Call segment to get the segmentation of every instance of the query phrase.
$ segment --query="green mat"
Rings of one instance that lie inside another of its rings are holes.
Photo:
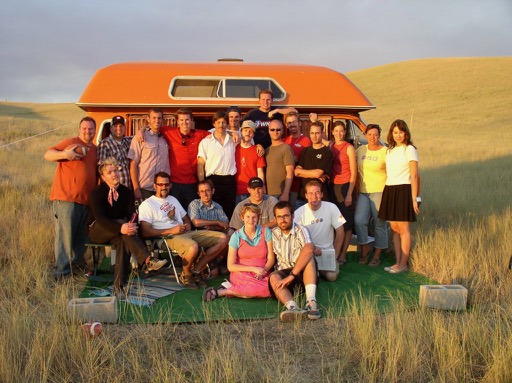
[[[366,300],[375,304],[375,308],[380,312],[385,312],[391,310],[394,301],[401,300],[408,306],[413,307],[418,304],[420,285],[425,284],[429,285],[438,283],[428,278],[411,272],[394,275],[386,272],[382,269],[393,264],[392,260],[388,255],[383,255],[381,266],[373,267],[357,264],[357,253],[350,253],[346,264],[342,266],[340,275],[336,282],[329,282],[321,281],[317,290],[317,300],[324,315],[337,316],[345,316],[353,309],[353,305],[360,301]],[[201,298],[203,290],[194,290],[186,289],[158,299],[149,307],[138,306],[124,302],[119,302],[119,323],[171,323],[199,322],[224,320],[243,320],[277,318],[283,307],[279,302],[273,299],[256,299],[222,298],[206,303],[202,302]],[[95,285],[100,287],[109,285],[113,277],[100,275]],[[208,282],[210,286],[218,287],[227,276],[214,278]],[[82,292],[81,297],[89,297],[92,283],[88,282],[88,287]],[[103,285],[100,281],[104,278]]]

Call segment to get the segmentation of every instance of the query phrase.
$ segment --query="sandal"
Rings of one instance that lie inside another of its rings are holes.
[[[217,289],[216,289],[213,287],[208,287],[210,288],[206,288],[203,292],[202,299],[203,302],[209,302],[217,298],[218,298],[218,294]]]
[[[359,259],[359,264],[364,265],[366,265],[368,262],[370,254],[370,252],[366,253],[368,254],[362,255],[362,253]]]
[[[345,258],[345,260],[339,259],[337,259],[338,264],[341,266],[345,265],[347,261]]]
[[[380,265],[380,259],[377,259],[373,258],[368,265],[372,267],[376,267]]]

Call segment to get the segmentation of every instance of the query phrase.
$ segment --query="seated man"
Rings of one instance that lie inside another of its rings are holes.
[[[280,201],[273,207],[278,226],[272,230],[272,238],[276,263],[276,270],[270,276],[269,282],[272,294],[285,306],[285,310],[280,314],[280,319],[285,322],[290,322],[305,314],[310,320],[315,320],[321,317],[316,300],[316,289],[318,282],[318,275],[313,255],[314,247],[307,228],[299,224],[293,222],[294,216],[291,203],[287,201]],[[293,299],[292,292],[297,285],[305,288],[306,296],[306,309],[302,311]]]
[[[219,231],[225,233],[229,239],[234,230],[229,227],[229,220],[222,208],[217,202],[213,201],[212,197],[215,192],[215,189],[211,180],[207,179],[198,182],[197,191],[200,198],[192,201],[188,207],[188,214],[193,224],[197,229],[201,229]],[[224,261],[227,254],[227,248],[226,251],[222,254],[210,265],[211,271],[211,276],[215,276],[219,274],[227,274],[227,269],[224,265]]]
[[[148,237],[173,235],[165,239],[168,245],[179,253],[182,258],[183,270],[180,276],[181,281],[185,287],[195,289],[208,286],[200,271],[208,264],[226,251],[228,239],[224,233],[208,230],[191,231],[191,222],[186,212],[175,197],[170,195],[171,184],[169,174],[162,172],[155,174],[154,185],[157,194],[145,200],[139,207],[139,219],[143,236]],[[206,248],[204,255],[198,259],[199,247]]]
[[[314,255],[318,256],[322,256],[322,250],[334,249],[334,254],[335,260],[340,253],[344,238],[344,228],[343,226],[346,221],[336,205],[330,202],[322,201],[323,196],[321,183],[315,180],[311,180],[305,186],[306,198],[308,203],[302,206],[295,211],[294,222],[304,225],[309,230],[312,239],[315,246]],[[320,275],[328,281],[335,281],[339,274],[339,267],[337,261],[334,271],[321,271]]]
[[[144,264],[148,271],[157,270],[166,264],[167,260],[157,260],[152,258],[143,242],[138,236],[138,226],[135,220],[135,199],[133,191],[120,183],[119,168],[117,161],[113,158],[108,158],[97,167],[102,181],[92,192],[90,196],[90,204],[95,221],[91,226],[89,234],[90,239],[97,243],[111,243],[116,251],[116,259],[114,275],[114,293],[118,299],[125,299],[124,287],[128,280],[131,254],[135,257],[139,264]]]
[[[276,226],[276,222],[274,217],[273,208],[278,201],[275,197],[269,196],[264,194],[263,189],[264,184],[262,179],[258,177],[254,177],[249,180],[247,189],[250,195],[249,198],[242,200],[236,207],[230,221],[230,227],[239,230],[243,225],[243,221],[241,215],[242,207],[248,204],[252,204],[258,207],[261,213],[259,218],[258,225],[265,226],[272,228]]]
[[[194,226],[198,229],[203,229],[226,232],[229,228],[229,220],[222,208],[217,202],[213,201],[212,197],[215,192],[214,186],[211,180],[207,179],[198,182],[197,191],[200,198],[192,201],[188,207],[188,214]]]

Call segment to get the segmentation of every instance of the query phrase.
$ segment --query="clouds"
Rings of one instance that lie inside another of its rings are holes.
[[[140,60],[213,61],[221,57],[238,57],[257,62],[297,62],[322,65],[345,72],[405,60],[430,57],[511,55],[512,39],[512,7],[507,0],[480,2],[471,0],[415,2],[366,0],[355,2],[290,0],[274,1],[269,0],[253,1],[218,0],[182,1],[92,0],[85,2],[23,0],[2,5],[3,22],[0,26],[0,99],[12,101],[73,102],[78,99],[90,78],[98,68],[117,62]]]

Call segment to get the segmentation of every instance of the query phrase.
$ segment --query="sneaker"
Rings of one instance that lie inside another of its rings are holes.
[[[285,310],[280,313],[280,320],[284,322],[292,322],[299,319],[299,318],[303,318],[306,315],[307,311],[299,308],[300,307],[295,306],[290,309]]]
[[[200,272],[195,272],[193,269],[192,271],[192,275],[196,284],[199,288],[204,288],[208,287],[207,282],[206,284],[206,279],[202,273]]]
[[[185,288],[193,289],[197,289],[198,287],[194,279],[194,276],[191,274],[185,274],[182,272],[179,274],[179,278],[181,282]]]
[[[146,267],[147,271],[154,271],[158,270],[167,264],[168,261],[164,259],[164,260],[157,259],[152,257],[150,257],[149,261],[146,262]]]
[[[321,316],[316,300],[311,300],[306,303],[305,311],[306,310],[307,311],[307,315],[308,319],[312,320],[316,320],[321,318]]]

